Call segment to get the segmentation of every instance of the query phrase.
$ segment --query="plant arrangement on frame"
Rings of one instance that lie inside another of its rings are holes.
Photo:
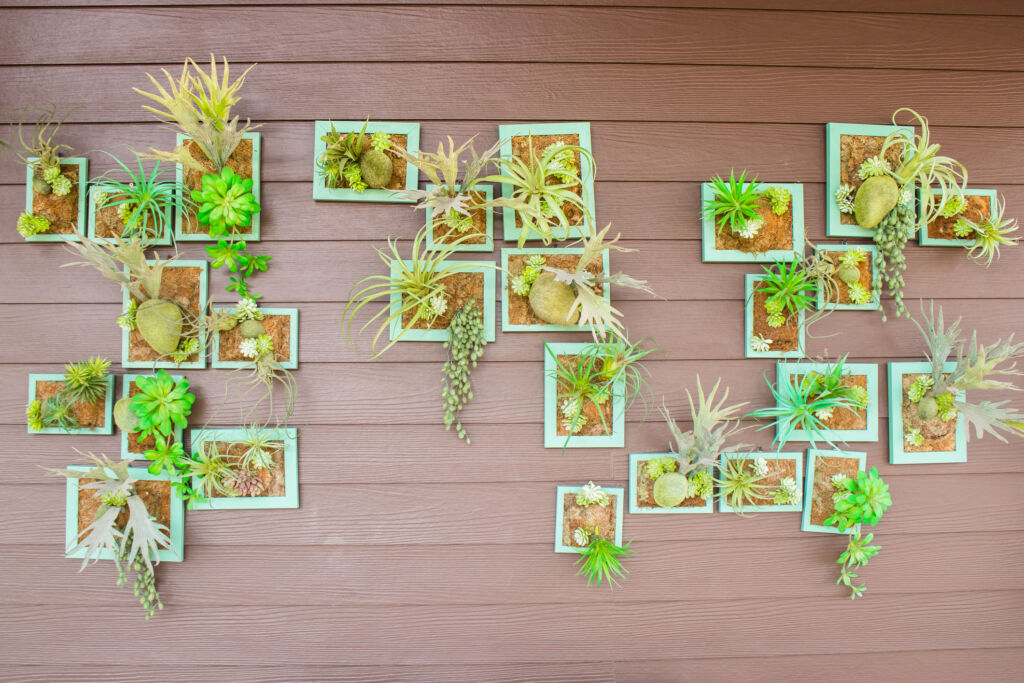
[[[999,257],[1001,246],[1016,246],[1020,238],[1014,234],[1018,229],[1017,220],[1005,217],[1005,201],[993,190],[973,190],[967,189],[962,196],[949,199],[940,209],[937,216],[921,229],[920,243],[927,246],[946,245],[954,246],[961,245],[968,250],[968,256],[977,263],[988,266]]]
[[[866,309],[880,306],[880,292],[874,291],[873,286],[877,255],[877,247],[869,247],[838,245],[820,245],[816,249],[811,270],[817,275],[817,296],[819,309]]]
[[[723,453],[717,465],[717,476],[713,477],[720,511],[730,511],[742,516],[748,508],[758,511],[787,511],[798,510],[802,507],[801,472],[799,454],[732,453]]]
[[[790,263],[777,262],[771,267],[762,266],[763,275],[748,275],[747,314],[747,358],[767,354],[774,356],[802,355],[804,329],[807,324],[805,314],[815,306],[818,279],[813,272],[805,266],[804,259],[798,258]]]
[[[802,185],[794,184],[760,184],[755,177],[748,179],[745,170],[737,177],[733,169],[727,181],[719,176],[702,185],[702,232],[704,261],[769,260],[791,260],[804,241]]]
[[[586,576],[588,585],[607,582],[610,588],[620,585],[617,579],[629,572],[622,565],[622,559],[632,555],[631,542],[621,543],[622,508],[622,488],[605,489],[591,482],[581,487],[557,487],[556,552],[573,552],[581,555],[575,564],[580,568],[576,575]]]
[[[824,522],[824,526],[835,526],[840,532],[848,534],[848,545],[836,561],[840,566],[840,576],[836,582],[850,589],[851,600],[862,596],[867,587],[862,583],[855,583],[859,575],[851,571],[866,566],[869,560],[877,555],[882,546],[871,545],[874,534],[861,535],[860,524],[876,525],[892,502],[888,487],[878,475],[877,469],[873,467],[869,472],[860,471],[854,476],[836,473],[830,480],[836,491],[832,494],[834,511]]]
[[[124,180],[118,180],[111,171],[90,182],[90,237],[96,239],[106,239],[117,237],[128,241],[137,236],[146,244],[170,244],[173,234],[174,216],[194,210],[195,205],[188,196],[187,189],[179,181],[161,179],[165,172],[157,161],[147,174],[141,158],[136,158],[139,170],[134,170],[117,158],[108,154],[117,165]]]
[[[367,135],[368,118],[359,132],[336,130],[334,123],[330,121],[330,131],[319,138],[325,145],[325,150],[317,159],[317,168],[327,188],[347,188],[361,194],[368,189],[383,189],[398,190],[405,187],[405,166],[395,162],[407,157],[406,146],[406,136],[390,134],[382,129]]]
[[[133,381],[133,390],[125,397],[118,400],[114,406],[114,419],[118,427],[142,449],[142,457],[150,461],[149,472],[154,475],[161,474],[164,467],[176,457],[184,454],[179,436],[187,425],[196,396],[189,391],[190,384],[187,379],[176,380],[164,370],[159,370],[154,376],[136,376]]]
[[[109,372],[110,360],[92,356],[88,361],[67,363],[64,375],[30,375],[30,399],[26,407],[26,419],[29,431],[35,433],[87,433],[108,434],[112,433],[110,405],[113,397],[114,381]]]

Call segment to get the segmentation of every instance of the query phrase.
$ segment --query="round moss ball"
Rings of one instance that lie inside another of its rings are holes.
[[[382,150],[372,149],[363,153],[360,158],[360,170],[363,180],[369,188],[380,189],[384,188],[390,183],[393,173],[393,164],[389,156]]]
[[[669,472],[662,475],[655,480],[653,491],[654,500],[658,506],[668,508],[675,507],[688,497],[689,491],[689,482],[686,476],[678,472]]]
[[[874,229],[897,204],[899,199],[899,188],[895,180],[888,176],[873,176],[865,180],[858,189],[854,203],[854,213],[857,224],[866,229]]]
[[[580,311],[576,310],[570,315],[576,296],[575,290],[568,284],[556,281],[554,274],[546,271],[540,274],[532,285],[529,296],[530,307],[540,319],[550,324],[561,325],[576,325],[579,319]]]
[[[265,327],[261,321],[257,320],[246,320],[240,324],[239,331],[243,338],[256,338],[266,333]]]

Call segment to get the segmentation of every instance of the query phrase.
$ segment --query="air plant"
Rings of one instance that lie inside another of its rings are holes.
[[[233,497],[237,495],[234,489],[225,483],[225,479],[233,474],[235,470],[226,458],[219,453],[216,442],[207,442],[190,458],[182,460],[181,479],[174,484],[188,504],[188,508],[193,509],[196,504],[213,497],[218,494],[225,497]]]
[[[84,362],[70,363],[65,366],[64,385],[63,392],[69,400],[74,401],[80,400],[92,404],[102,399],[106,395],[109,373],[110,361],[99,357],[93,357]]]
[[[177,180],[160,180],[163,174],[158,161],[147,174],[144,168],[141,157],[135,157],[139,167],[137,171],[130,168],[115,156],[109,154],[127,179],[117,181],[109,172],[90,182],[102,189],[93,193],[98,209],[113,207],[117,208],[122,217],[123,229],[120,237],[128,240],[138,234],[146,241],[168,235],[172,229],[171,218],[175,213],[184,214],[196,207],[186,194],[184,186]]]
[[[29,402],[26,407],[26,419],[29,427],[34,431],[40,431],[46,428],[57,428],[67,432],[76,429],[80,426],[73,409],[73,402],[63,392],[59,392],[44,401],[34,400]]]
[[[769,500],[771,496],[767,486],[763,482],[765,475],[740,458],[722,458],[717,467],[720,476],[714,478],[714,482],[718,487],[718,497],[724,500],[731,507],[733,511],[742,516],[745,504],[761,505]]]
[[[248,422],[264,402],[268,402],[268,417],[265,426],[275,419],[274,396],[274,387],[281,387],[285,393],[285,406],[283,418],[279,418],[279,424],[286,424],[293,413],[297,396],[297,381],[291,371],[284,367],[276,358],[271,337],[267,334],[260,337],[244,340],[253,342],[254,356],[249,364],[234,371],[227,384],[226,391],[236,383],[241,385],[243,393],[247,395],[254,389],[260,390],[261,394],[251,405],[245,418]]]
[[[958,219],[954,227],[954,231],[957,237],[964,239],[974,238],[974,242],[969,248],[969,257],[979,264],[983,262],[988,267],[995,258],[999,258],[1000,246],[1015,246],[1021,238],[1010,235],[1018,230],[1017,220],[1013,219],[1004,219],[1005,203],[1000,199],[996,199],[990,215],[975,222],[963,217]]]
[[[763,266],[764,275],[755,290],[767,294],[764,306],[768,314],[767,324],[772,327],[781,327],[788,319],[802,311],[811,309],[815,301],[813,294],[817,291],[816,280],[803,264],[801,258],[790,263],[777,262],[771,268]]]
[[[747,172],[743,171],[738,179],[732,169],[729,180],[725,181],[719,176],[711,180],[712,198],[704,203],[703,215],[715,221],[716,230],[720,232],[727,225],[732,233],[741,234],[750,223],[759,220],[759,203],[765,191],[754,176],[749,182],[746,178]]]
[[[577,575],[586,576],[588,585],[594,584],[599,585],[604,581],[608,582],[609,587],[618,586],[617,577],[623,577],[628,571],[622,565],[622,558],[631,556],[633,552],[629,547],[632,542],[628,542],[623,546],[619,546],[599,535],[599,528],[592,531],[583,531],[586,541],[586,547],[575,549],[581,556],[576,565],[580,567]]]
[[[246,470],[252,471],[270,468],[273,463],[273,453],[281,448],[282,442],[275,432],[254,423],[246,427],[246,437],[240,442],[246,450],[239,459],[239,466]]]
[[[62,174],[61,165],[61,157],[64,152],[72,152],[71,146],[54,142],[60,127],[71,113],[58,120],[55,107],[45,107],[27,106],[17,110],[20,114],[19,122],[11,125],[12,132],[11,141],[0,140],[0,149],[8,151],[22,164],[33,168],[32,190],[37,194],[63,196],[69,194],[71,189],[71,180]],[[26,138],[24,130],[27,123],[26,118],[32,115],[36,116],[31,135]]]

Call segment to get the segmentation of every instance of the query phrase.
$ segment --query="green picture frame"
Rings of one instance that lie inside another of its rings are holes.
[[[293,428],[278,428],[263,429],[272,439],[281,441],[283,445],[284,459],[285,494],[281,496],[225,497],[207,498],[200,502],[193,502],[193,510],[232,509],[286,509],[299,507],[299,491],[297,430]],[[248,430],[241,428],[208,428],[190,430],[190,440],[192,452],[198,452],[208,443],[235,441],[245,438]],[[194,479],[191,486],[195,487],[196,483]]]
[[[561,355],[569,355],[576,354],[586,347],[592,346],[595,342],[573,343],[544,343],[544,448],[620,448],[624,446],[625,434],[625,387],[623,379],[617,380],[614,385],[612,401],[612,435],[572,436],[568,437],[558,435],[557,402],[557,380],[553,375],[556,368],[556,356]]]
[[[283,369],[294,370],[298,368],[299,356],[298,330],[299,322],[299,308],[281,308],[261,307],[260,311],[265,315],[278,316],[288,316],[290,320],[289,345],[289,359],[278,362]],[[210,367],[217,369],[231,369],[248,367],[252,366],[252,361],[225,361],[219,360],[219,350],[221,331],[213,335],[211,346],[211,354]],[[214,308],[215,313],[234,309]]]
[[[880,398],[878,382],[879,366],[873,363],[844,363],[844,368],[848,370],[850,375],[866,377],[866,387],[870,400],[866,413],[866,427],[862,430],[839,430],[825,429],[821,430],[825,436],[838,442],[877,442],[879,437],[879,412]],[[782,386],[783,382],[790,382],[795,375],[804,375],[808,372],[824,373],[828,368],[828,363],[804,362],[778,362],[776,366],[777,378],[777,385]],[[810,441],[809,434],[804,429],[794,429],[789,437],[788,441]],[[776,438],[780,436],[781,426],[776,424]]]
[[[485,214],[486,228],[485,232],[486,238],[485,242],[480,244],[461,244],[451,248],[452,252],[494,252],[493,226],[494,212],[493,207],[484,207]],[[426,231],[426,240],[427,250],[438,251],[447,247],[448,245],[434,241],[433,220],[433,207],[427,206],[425,210],[425,225],[429,226]],[[494,185],[481,184],[474,187],[474,192],[479,191],[484,195],[486,201],[493,200]],[[434,189],[435,185],[429,183],[425,186],[428,191]]]
[[[712,183],[701,183],[702,262],[707,263],[741,262],[756,263],[790,262],[803,252],[805,243],[804,202],[803,184],[798,183],[759,183],[765,187],[775,187],[788,190],[791,196],[793,220],[792,231],[793,248],[772,250],[761,252],[744,252],[740,250],[720,249],[716,248],[716,227],[714,217],[703,214],[703,207],[714,197]],[[744,183],[744,187],[749,187],[750,183]]]
[[[122,460],[142,461],[146,461],[144,454],[131,452],[128,447],[130,434],[129,433],[119,429],[120,451]],[[122,376],[122,387],[120,398],[128,398],[130,393],[131,386],[138,377],[152,377],[155,375],[149,374],[127,374]],[[172,431],[175,442],[183,444],[183,428],[174,424]],[[185,379],[185,375],[179,375],[173,374],[169,376],[175,384]]]
[[[78,213],[76,229],[75,233],[53,233],[47,232],[34,235],[24,238],[26,242],[61,242],[65,240],[80,241],[86,237],[88,220],[86,211],[87,201],[87,189],[89,185],[88,174],[88,159],[84,157],[60,157],[60,165],[73,165],[79,168],[78,183]],[[26,194],[25,213],[33,214],[33,194],[34,162],[38,161],[38,157],[27,157],[26,172]]]
[[[976,240],[960,238],[950,239],[933,238],[928,236],[927,225],[920,227],[918,233],[919,237],[918,242],[920,246],[951,247],[964,247],[969,248],[975,245]],[[995,210],[997,198],[997,190],[993,189],[985,189],[969,188],[964,191],[964,196],[984,196],[989,198],[990,204],[990,212]],[[923,203],[919,207],[918,216],[919,220],[923,219]],[[933,195],[941,193],[934,188],[931,189]]]
[[[26,426],[28,434],[89,435],[112,435],[114,430],[113,415],[113,409],[115,389],[115,382],[114,375],[108,374],[106,381],[106,390],[104,402],[104,423],[102,427],[95,429],[80,427],[67,430],[57,427],[47,427],[41,430],[35,431]],[[37,399],[37,382],[64,382],[64,374],[58,373],[30,373],[28,385],[28,403]]]
[[[568,546],[562,543],[562,529],[564,522],[564,496],[579,493],[583,490],[583,486],[567,486],[561,485],[556,487],[556,503],[554,551],[558,553],[568,553],[579,554],[579,549],[573,546]],[[622,546],[623,507],[623,487],[602,487],[603,491],[616,500],[616,527],[613,541],[615,545]]]
[[[932,366],[927,362],[889,362],[888,367],[889,437],[889,462],[894,465],[915,464],[931,464],[962,463],[967,461],[967,427],[963,414],[958,414],[955,429],[955,449],[951,451],[906,452],[904,448],[904,426],[902,414],[903,393],[902,388],[902,377],[906,374],[929,374]],[[955,370],[956,362],[947,362],[944,366],[944,371],[949,372]]]
[[[861,304],[826,302],[820,286],[816,292],[817,310],[881,310],[880,293],[872,293],[872,301],[866,304]],[[880,263],[881,259],[878,247],[874,245],[858,244],[847,244],[822,244],[816,245],[816,253],[823,251],[846,251],[858,249],[867,253],[871,259],[873,273],[881,267]]]
[[[744,505],[742,511],[745,515],[748,512],[802,512],[805,499],[804,495],[803,468],[804,455],[800,452],[730,452],[719,455],[723,465],[726,460],[754,460],[758,458],[764,458],[768,460],[788,460],[795,463],[795,479],[800,502],[796,504],[772,504]],[[728,503],[724,497],[718,497],[718,512],[723,513],[737,513],[737,509]]]
[[[866,453],[834,449],[812,449],[807,449],[807,461],[803,501],[803,509],[801,521],[801,531],[807,532],[837,534],[848,533],[839,531],[837,527],[819,525],[811,523],[813,492],[815,473],[815,465],[817,457],[845,457],[857,459],[860,471],[865,471],[866,465]],[[854,530],[859,530],[859,524]]]
[[[676,457],[675,453],[668,452],[664,453],[629,453],[629,479],[628,483],[629,497],[629,514],[710,514],[714,512],[714,495],[709,495],[706,499],[704,505],[696,506],[666,508],[662,507],[648,507],[640,506],[637,502],[637,484],[640,463],[659,457]]]
[[[317,201],[345,201],[399,203],[408,204],[417,201],[394,196],[395,191],[387,189],[368,189],[359,193],[349,188],[328,188],[317,166],[317,160],[326,150],[326,144],[321,138],[331,131],[332,122],[337,132],[359,132],[366,124],[366,134],[385,132],[391,135],[406,135],[406,149],[411,154],[418,152],[420,144],[420,124],[407,122],[366,121],[347,121],[315,120],[314,125],[313,186],[313,199]],[[417,190],[419,185],[419,172],[417,167],[407,162],[405,190]]]
[[[806,338],[805,313],[802,309],[798,314],[798,344],[797,349],[788,351],[753,351],[751,343],[754,327],[754,290],[755,284],[764,280],[764,275],[754,274],[746,274],[745,279],[744,322],[744,350],[746,358],[801,358],[805,356]]]
[[[488,262],[465,261],[442,261],[438,267],[442,269],[451,265],[460,264],[464,266],[458,273],[473,272],[483,273],[484,287],[482,307],[484,331],[484,337],[487,342],[494,342],[496,337],[495,323],[496,313],[496,303],[494,263]],[[389,325],[390,341],[408,342],[412,341],[443,342],[448,340],[448,329],[402,329],[400,318],[394,318]],[[396,292],[390,292],[389,305],[392,313],[401,309],[401,295]],[[398,277],[397,271],[392,267],[390,276]],[[411,267],[411,262],[405,259],[404,264]]]
[[[550,247],[529,247],[525,248],[502,248],[501,253],[501,284],[502,332],[577,332],[590,330],[587,325],[576,325],[568,326],[549,324],[528,325],[520,324],[511,324],[509,314],[509,307],[510,301],[508,289],[509,271],[509,258],[514,255],[563,255],[568,254],[579,255],[583,253],[583,248],[573,247],[558,248]],[[605,248],[602,252],[602,272],[605,277],[610,277],[610,250]],[[611,303],[610,286],[605,285],[602,297],[606,302]]]
[[[94,193],[103,191],[110,192],[110,188],[101,184],[97,185],[90,184],[88,191],[87,212],[88,219],[87,236],[89,240],[97,242],[113,243],[114,239],[110,237],[100,237],[96,236],[97,222],[96,216],[98,209],[94,197]],[[173,226],[172,205],[168,204],[164,208],[162,212],[165,216],[165,230],[162,236],[153,238],[148,241],[149,246],[168,246],[172,245]]]

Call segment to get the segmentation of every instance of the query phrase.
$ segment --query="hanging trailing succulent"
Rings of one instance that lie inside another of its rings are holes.
[[[473,393],[470,378],[471,370],[475,368],[486,344],[481,312],[475,300],[470,300],[455,314],[448,328],[448,338],[443,344],[449,355],[443,370],[444,374],[442,396],[445,406],[444,423],[447,430],[454,426],[459,439],[465,439],[468,446],[470,439],[459,418],[461,411],[467,402],[473,398]]]

